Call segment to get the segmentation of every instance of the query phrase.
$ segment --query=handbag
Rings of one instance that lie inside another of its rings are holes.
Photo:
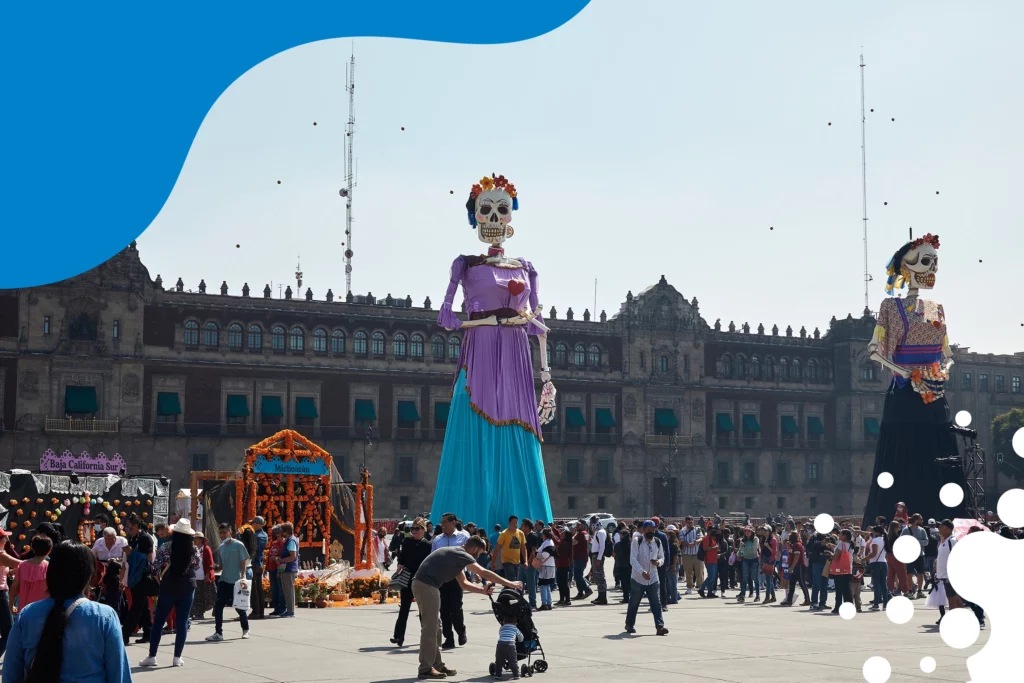
[[[768,576],[774,576],[775,570],[775,564],[765,563],[761,567],[761,571],[763,575]]]
[[[394,588],[401,589],[406,589],[410,587],[412,578],[411,573],[404,567],[393,576],[389,585]]]
[[[832,560],[830,559],[825,562],[824,568],[822,572],[822,577],[827,578],[830,576],[830,572],[831,564]]]
[[[847,576],[851,574],[852,570],[852,558],[850,552],[837,546],[836,550],[832,559],[831,566],[831,574],[834,576]]]
[[[538,571],[543,567],[544,561],[538,556],[540,555],[535,555],[531,562],[531,567]]]

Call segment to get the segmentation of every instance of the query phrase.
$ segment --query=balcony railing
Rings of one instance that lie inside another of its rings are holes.
[[[691,435],[671,435],[645,434],[644,440],[646,445],[657,447],[691,447],[693,439]]]
[[[119,420],[101,420],[93,418],[87,419],[61,418],[46,418],[44,422],[44,431],[49,432],[101,433],[118,433]]]

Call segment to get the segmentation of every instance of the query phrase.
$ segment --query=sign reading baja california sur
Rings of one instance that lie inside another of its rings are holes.
[[[69,449],[58,455],[51,449],[47,449],[40,458],[39,465],[40,472],[65,472],[108,474],[122,474],[126,469],[126,464],[121,455],[116,453],[109,459],[102,451],[94,456],[84,451],[76,457]]]

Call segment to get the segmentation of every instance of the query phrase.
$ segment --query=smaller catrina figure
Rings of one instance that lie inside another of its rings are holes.
[[[952,361],[943,307],[936,302],[922,298],[920,293],[934,288],[937,273],[939,238],[928,234],[906,244],[897,251],[888,264],[886,291],[890,296],[881,303],[872,340],[868,346],[871,359],[893,372],[893,377],[886,394],[876,451],[875,464],[864,517],[865,529],[879,516],[890,516],[898,503],[905,503],[906,511],[936,518],[964,517],[965,507],[951,508],[944,506],[939,499],[939,490],[946,483],[958,483],[969,496],[944,389]],[[884,472],[891,474],[895,483],[885,490],[878,485],[878,476]],[[894,290],[908,288],[907,297],[892,297]]]

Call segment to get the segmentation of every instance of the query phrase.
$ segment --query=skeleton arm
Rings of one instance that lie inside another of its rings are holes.
[[[949,344],[948,335],[944,338],[942,350],[943,361],[942,366],[944,371],[947,373],[949,372],[954,363],[952,351]]]
[[[870,359],[904,378],[910,377],[910,372],[894,363],[886,358],[888,344],[886,343],[888,310],[891,306],[891,300],[886,299],[880,308],[878,320],[871,340],[867,346],[870,355]]]

